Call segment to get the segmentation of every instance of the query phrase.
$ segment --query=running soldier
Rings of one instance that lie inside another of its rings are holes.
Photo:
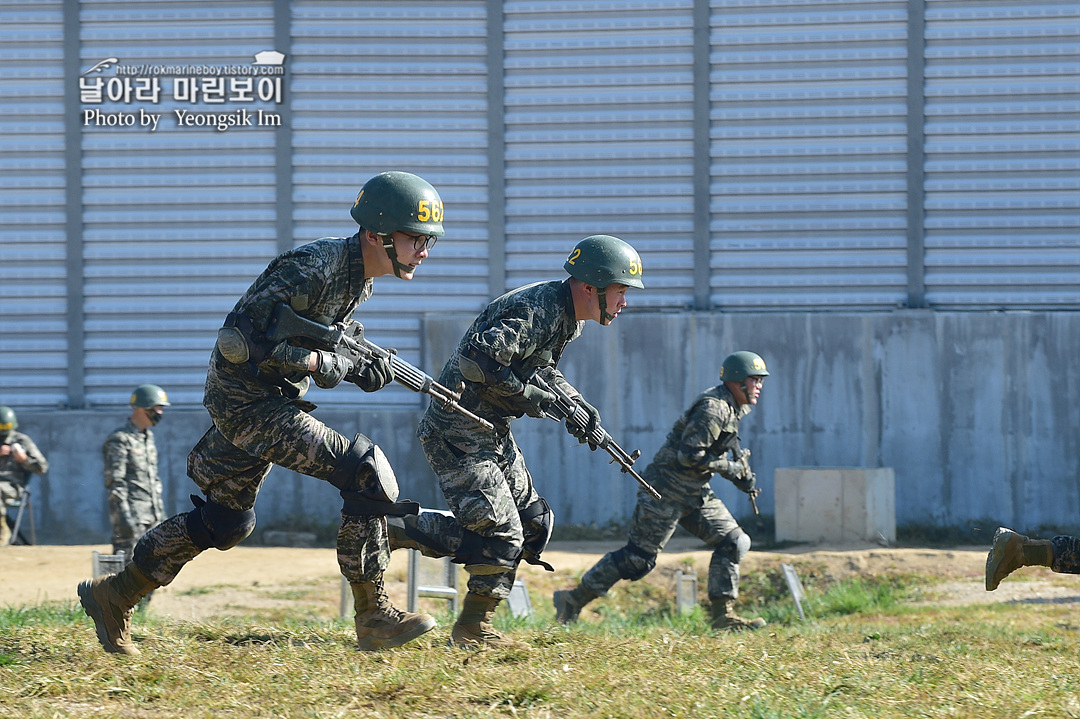
[[[206,497],[193,496],[194,510],[171,517],[143,536],[134,549],[133,561],[120,574],[81,583],[78,589],[83,608],[95,621],[99,640],[107,652],[139,654],[130,634],[131,609],[147,592],[170,583],[185,564],[208,548],[230,549],[250,534],[255,526],[254,504],[259,490],[273,464],[326,481],[340,490],[344,501],[337,543],[338,562],[353,591],[358,648],[368,650],[401,645],[435,628],[431,616],[400,611],[390,604],[382,579],[389,558],[384,515],[403,509],[397,498],[397,481],[381,449],[360,433],[350,440],[310,415],[315,406],[303,399],[312,378],[319,387],[330,389],[346,379],[367,392],[377,391],[394,379],[391,359],[375,357],[356,366],[345,356],[313,347],[307,340],[272,341],[271,317],[278,304],[285,303],[300,317],[348,330],[354,310],[373,293],[373,278],[391,274],[409,281],[439,236],[443,236],[443,202],[435,189],[418,175],[388,171],[367,181],[350,211],[360,230],[351,237],[321,239],[279,255],[255,281],[227,317],[210,360],[204,403],[214,424],[188,455],[188,473]]]
[[[756,629],[766,626],[763,618],[747,619],[736,614],[733,607],[738,596],[739,564],[749,550],[752,542],[708,484],[716,472],[753,497],[757,495],[756,480],[748,461],[750,453],[738,446],[739,423],[758,402],[764,378],[769,374],[760,355],[741,350],[724,359],[720,373],[721,383],[703,392],[676,422],[666,440],[642,476],[663,496],[658,500],[640,488],[626,546],[607,554],[585,574],[576,589],[555,591],[553,599],[559,623],[575,623],[584,605],[603,595],[620,579],[638,581],[654,569],[657,558],[679,524],[713,549],[708,576],[708,594],[711,604],[712,626],[717,629],[733,630]]]
[[[43,474],[48,471],[48,461],[28,435],[17,431],[18,424],[16,414],[10,407],[0,405],[0,547],[8,545],[13,539],[11,530],[7,523],[5,508],[8,502],[21,501],[32,474]]]
[[[451,644],[468,648],[490,646],[528,649],[529,645],[501,635],[490,622],[498,603],[509,596],[520,560],[547,566],[539,557],[552,531],[553,515],[546,501],[538,495],[510,428],[511,421],[524,415],[540,418],[556,396],[527,382],[531,374],[539,373],[550,386],[560,387],[575,399],[591,418],[585,431],[568,423],[567,428],[582,443],[600,423],[599,413],[568,382],[556,367],[567,344],[580,335],[587,319],[608,326],[626,305],[627,288],[643,288],[641,259],[628,243],[614,237],[596,234],[579,242],[564,262],[569,279],[534,283],[510,292],[492,301],[473,323],[442,371],[439,381],[452,388],[465,381],[462,404],[494,423],[495,431],[484,431],[432,402],[419,423],[418,436],[453,516],[432,512],[390,521],[391,547],[414,547],[429,556],[452,556],[470,575],[462,610],[452,630]]]
[[[1025,566],[1048,566],[1054,573],[1080,574],[1080,538],[1066,535],[1055,536],[1052,540],[1044,539],[1033,539],[1004,527],[999,527],[996,531],[987,558],[985,570],[985,587],[987,591],[994,591],[1003,579],[1014,571]]]
[[[148,531],[164,519],[162,484],[158,470],[158,455],[153,433],[150,428],[161,421],[166,406],[170,406],[166,393],[158,385],[144,384],[135,389],[130,398],[131,414],[125,423],[108,436],[103,446],[105,483],[111,524],[113,554],[123,553],[125,563],[130,562],[135,544]]]

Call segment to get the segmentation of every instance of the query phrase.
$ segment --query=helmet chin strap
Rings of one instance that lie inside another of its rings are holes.
[[[600,316],[600,324],[605,326],[615,319],[614,315],[608,314],[606,310],[607,306],[606,293],[606,287],[602,288],[597,288],[597,293]]]
[[[395,276],[402,279],[402,272],[407,272],[410,270],[409,266],[400,263],[398,259],[395,245],[391,235],[380,235],[382,241],[382,245],[392,264]]]

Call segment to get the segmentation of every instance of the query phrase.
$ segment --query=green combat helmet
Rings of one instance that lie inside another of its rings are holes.
[[[170,406],[166,393],[161,387],[151,384],[144,384],[137,387],[133,392],[130,399],[131,406],[144,409],[149,409],[157,405]]]
[[[132,407],[144,410],[151,424],[155,426],[161,421],[164,413],[160,410],[153,410],[155,406],[170,406],[166,393],[161,387],[151,384],[145,384],[137,387],[133,392],[130,399],[130,403]]]
[[[749,390],[745,382],[746,378],[750,376],[769,376],[764,360],[758,354],[747,351],[737,351],[726,358],[723,362],[720,373],[721,382],[735,382],[740,383],[740,388],[746,397],[750,396]]]
[[[564,269],[573,277],[584,283],[598,288],[598,295],[602,324],[607,324],[615,318],[606,312],[606,288],[613,284],[622,284],[639,289],[645,289],[642,282],[643,268],[639,254],[631,245],[620,239],[609,235],[593,235],[578,242],[564,264]]]
[[[18,424],[15,412],[9,406],[0,406],[0,440],[5,440],[18,426]],[[1,517],[0,521],[3,521]]]
[[[379,174],[367,181],[359,193],[351,210],[351,216],[362,228],[372,231],[382,238],[383,246],[392,262],[395,275],[400,278],[403,271],[408,271],[408,266],[399,263],[391,236],[396,231],[429,237],[429,246],[434,245],[434,239],[444,235],[443,221],[444,205],[439,194],[430,183],[416,175],[406,172],[390,171]]]

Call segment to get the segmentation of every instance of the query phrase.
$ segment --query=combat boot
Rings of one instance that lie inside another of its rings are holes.
[[[576,622],[582,609],[590,602],[599,596],[580,585],[572,590],[555,590],[553,597],[553,601],[556,611],[556,620],[562,624],[570,624]]]
[[[734,610],[735,600],[728,597],[713,600],[711,605],[712,623],[712,628],[719,630],[735,631],[756,630],[766,626],[767,622],[761,618],[747,619],[736,614]]]
[[[470,649],[479,649],[484,647],[517,649],[527,651],[531,649],[529,644],[511,639],[496,631],[490,622],[500,599],[482,596],[469,592],[464,599],[462,612],[453,627],[450,641],[450,645]]]
[[[398,610],[390,602],[385,590],[382,577],[372,582],[350,584],[354,600],[357,643],[359,649],[369,651],[400,646],[434,629],[436,625],[435,619],[425,613],[414,613]]]
[[[119,573],[81,582],[78,586],[78,595],[85,612],[94,621],[98,639],[106,652],[139,656],[140,652],[133,642],[130,631],[133,609],[140,600],[159,586],[144,574],[132,563]]]
[[[0,515],[0,547],[10,544],[12,536],[11,530],[7,523],[6,518]],[[0,507],[3,507],[2,503],[0,503]]]
[[[1054,558],[1052,540],[1032,539],[1004,527],[1000,527],[996,530],[993,540],[992,547],[988,553],[985,571],[985,587],[987,591],[994,591],[1003,579],[1018,568],[1025,566],[1052,566]]]

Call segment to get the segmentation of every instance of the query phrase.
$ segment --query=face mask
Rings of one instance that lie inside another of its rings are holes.
[[[147,415],[150,422],[152,426],[156,426],[160,422],[163,417],[163,412],[155,412],[151,410],[146,410]]]

